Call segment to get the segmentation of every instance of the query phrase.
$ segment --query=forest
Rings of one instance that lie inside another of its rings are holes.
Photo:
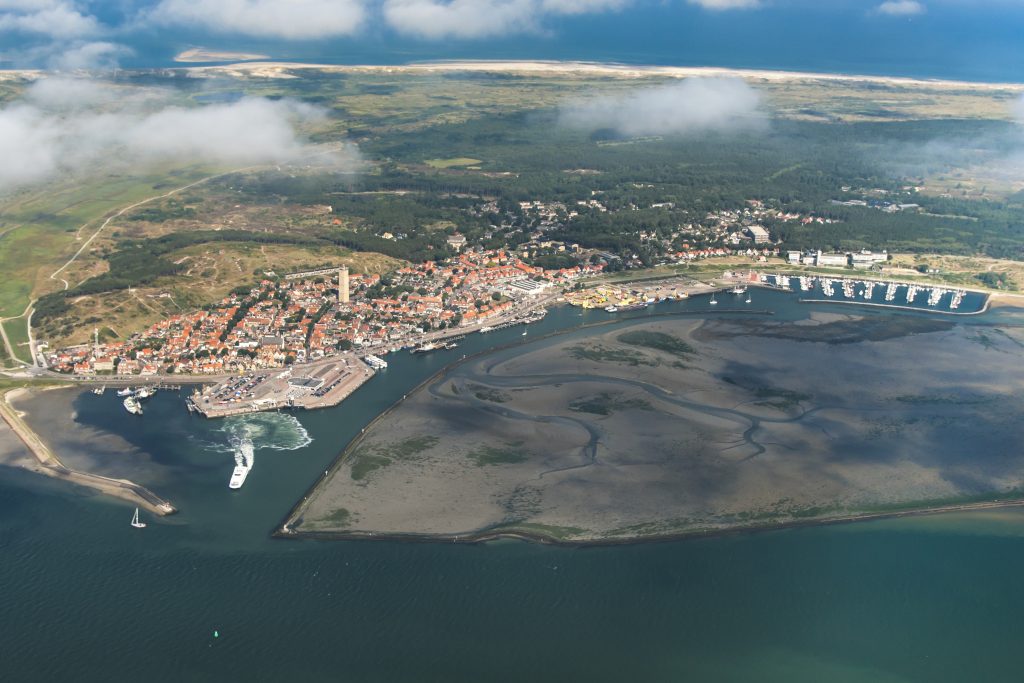
[[[929,172],[954,160],[927,153],[928,142],[938,139],[973,139],[973,162],[999,155],[999,141],[1009,134],[1011,123],[979,120],[939,120],[866,123],[817,123],[777,120],[766,130],[659,138],[625,139],[608,130],[580,131],[560,126],[555,110],[502,113],[408,132],[395,131],[363,141],[362,152],[373,166],[365,175],[273,172],[225,176],[210,184],[215,190],[239,192],[249,204],[329,205],[345,224],[299,234],[269,231],[201,231],[173,234],[153,240],[122,241],[107,257],[109,270],[66,291],[45,295],[35,306],[39,322],[66,312],[69,297],[142,285],[178,270],[164,255],[188,245],[219,241],[242,241],[308,245],[331,244],[417,262],[448,258],[447,236],[458,230],[472,243],[490,247],[517,246],[539,225],[520,210],[519,201],[561,202],[579,214],[545,227],[548,237],[619,254],[637,254],[646,265],[656,258],[661,245],[639,239],[639,232],[669,234],[683,224],[700,223],[709,212],[741,209],[752,199],[773,207],[834,220],[830,223],[765,222],[773,237],[786,250],[868,249],[1024,258],[1024,205],[1019,195],[1002,202],[923,195],[906,189],[917,181],[910,171]],[[920,205],[918,210],[887,213],[870,207],[837,205],[835,201],[869,195]],[[477,168],[434,168],[424,160],[460,157],[482,160]],[[190,210],[178,205],[162,210],[150,209],[131,219],[176,218]],[[576,206],[596,198],[607,211]],[[565,265],[567,257],[544,259],[545,263]]]
[[[702,219],[708,212],[740,208],[752,198],[779,208],[834,219],[833,224],[768,224],[774,238],[792,249],[879,249],[1024,258],[1024,203],[1019,195],[1003,201],[930,196],[906,190],[923,174],[966,161],[928,152],[932,140],[970,140],[970,163],[998,158],[1013,123],[983,120],[916,120],[856,124],[774,121],[768,130],[670,138],[620,139],[611,131],[575,131],[559,125],[554,111],[534,111],[494,115],[409,133],[394,133],[364,142],[363,154],[378,161],[374,170],[356,179],[329,175],[288,177],[281,175],[223,181],[242,185],[251,200],[331,204],[338,215],[355,217],[368,232],[402,232],[408,238],[429,240],[431,224],[446,223],[480,242],[498,216],[482,216],[468,210],[482,198],[496,200],[506,214],[515,215],[518,201],[562,202],[569,205],[596,197],[609,212],[584,212],[550,236],[597,248],[620,251],[638,249],[636,234],[642,230],[663,230]],[[834,200],[858,198],[867,193],[921,206],[919,210],[886,214],[873,208],[835,205]],[[480,158],[479,169],[431,168],[422,160],[449,157]],[[415,258],[425,255],[407,248],[400,251]],[[671,209],[649,210],[652,204],[669,204]]]

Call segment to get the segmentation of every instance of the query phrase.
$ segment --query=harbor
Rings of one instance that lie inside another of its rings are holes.
[[[714,291],[714,287],[692,278],[681,276],[669,276],[652,281],[613,283],[600,284],[565,293],[565,301],[572,305],[585,309],[602,309],[611,313],[622,311],[639,310],[658,302],[686,300],[692,294]]]
[[[49,446],[26,423],[19,412],[11,403],[13,395],[20,390],[5,393],[0,403],[0,416],[10,429],[21,441],[36,460],[36,466],[32,468],[35,472],[93,490],[134,504],[162,517],[173,514],[178,511],[169,501],[157,495],[147,488],[127,479],[104,476],[71,468],[65,465]]]
[[[346,354],[329,362],[272,371],[254,372],[228,378],[195,391],[187,402],[188,410],[209,418],[219,418],[256,412],[289,409],[320,409],[338,405],[373,376],[374,370],[368,363],[354,354]]]
[[[801,303],[843,303],[939,313],[950,315],[973,315],[985,311],[988,301],[988,294],[960,288],[893,281],[883,281],[866,279],[807,275],[760,274],[755,276],[758,284],[780,290],[801,293]]]

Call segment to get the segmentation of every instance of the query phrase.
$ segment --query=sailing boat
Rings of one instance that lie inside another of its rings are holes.
[[[750,294],[748,294],[746,300],[745,298],[745,303],[749,304],[752,300]]]
[[[710,301],[710,305],[715,305],[718,303],[716,299],[715,298],[715,294],[713,293]]]
[[[139,520],[139,509],[140,508],[136,507],[134,513],[131,523],[131,526],[135,528],[145,528],[147,525]]]

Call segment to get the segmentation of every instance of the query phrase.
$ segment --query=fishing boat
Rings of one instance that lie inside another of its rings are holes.
[[[437,343],[428,342],[420,345],[410,350],[410,354],[426,353],[441,348]]]
[[[140,508],[136,507],[131,521],[131,526],[135,528],[144,528],[147,526],[146,523],[140,521],[139,516],[139,509]]]
[[[102,387],[95,388],[91,390],[93,394],[98,395],[102,395],[105,391],[105,386],[100,386]]]
[[[123,397],[130,396],[134,394],[134,390],[130,387],[126,387],[117,391],[117,397]]]
[[[123,405],[130,414],[139,415],[143,415],[143,410],[141,404],[134,396],[129,396],[124,399]]]
[[[134,393],[136,398],[141,399],[146,399],[150,397],[156,393],[156,388],[146,387],[142,387]]]

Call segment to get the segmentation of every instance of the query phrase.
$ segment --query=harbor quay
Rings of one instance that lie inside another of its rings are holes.
[[[188,404],[189,409],[209,418],[218,418],[249,413],[291,408],[314,409],[336,406],[372,377],[375,372],[365,362],[354,354],[347,354],[334,358],[331,362],[272,371],[252,372],[227,378],[193,393]]]

